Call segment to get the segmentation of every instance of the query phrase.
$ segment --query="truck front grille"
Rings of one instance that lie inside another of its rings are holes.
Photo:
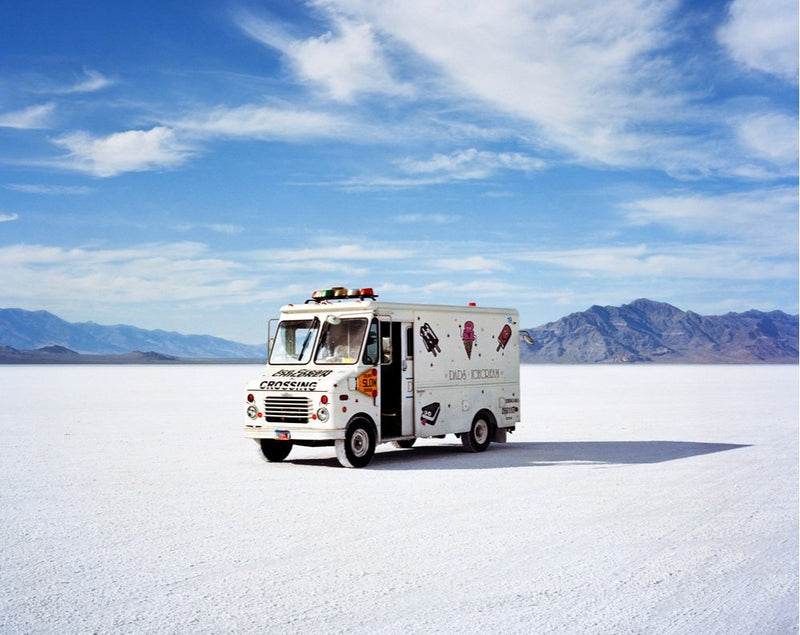
[[[287,424],[291,423],[300,424],[304,424],[308,423],[312,408],[311,400],[304,397],[287,396],[283,397],[270,396],[265,398],[264,405],[264,415],[267,422],[274,423],[282,423]]]

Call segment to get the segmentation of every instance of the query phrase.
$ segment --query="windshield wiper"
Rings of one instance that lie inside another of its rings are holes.
[[[312,334],[315,332],[319,325],[319,319],[315,316],[312,322],[312,324],[303,342],[299,356],[297,361],[302,361],[305,351],[309,343]]]

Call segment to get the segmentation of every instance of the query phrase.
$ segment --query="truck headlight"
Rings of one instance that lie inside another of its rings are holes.
[[[254,420],[257,418],[258,414],[258,410],[256,406],[252,404],[248,406],[247,410],[247,414],[250,418]]]
[[[325,423],[329,418],[329,413],[327,409],[328,408],[322,407],[317,410],[317,417],[320,422]]]

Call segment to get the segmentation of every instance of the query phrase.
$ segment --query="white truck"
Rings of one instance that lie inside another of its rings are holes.
[[[378,444],[390,442],[401,448],[410,448],[416,439],[456,434],[469,452],[485,451],[492,441],[505,442],[507,432],[513,432],[519,421],[520,405],[518,312],[513,309],[383,302],[369,289],[333,288],[315,292],[304,304],[282,306],[280,319],[270,321],[268,361],[260,374],[246,385],[244,436],[257,441],[266,460],[274,462],[285,460],[293,446],[334,446],[338,461],[345,467],[365,467],[371,460]]]

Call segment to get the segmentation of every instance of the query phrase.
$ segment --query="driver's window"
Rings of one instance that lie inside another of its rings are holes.
[[[364,336],[364,330],[366,326],[366,320],[362,318],[341,319],[329,317],[325,322],[316,354],[315,361],[320,364],[353,364],[357,362]]]

